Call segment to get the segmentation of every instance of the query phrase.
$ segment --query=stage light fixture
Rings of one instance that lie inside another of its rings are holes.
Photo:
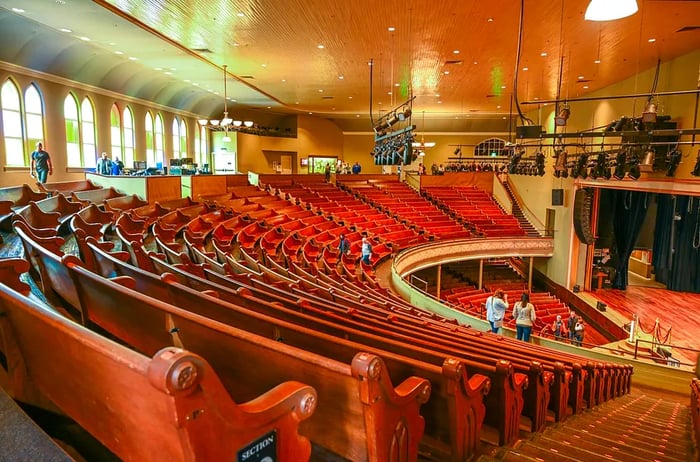
[[[653,124],[657,122],[657,105],[650,99],[647,103],[644,110],[642,114],[642,118],[641,119],[643,123],[648,124]]]
[[[555,126],[559,126],[561,127],[566,126],[568,118],[569,118],[571,112],[569,107],[568,104],[564,104],[555,118]]]
[[[615,179],[619,180],[623,179],[626,173],[626,152],[623,150],[617,154],[616,159],[616,164],[612,175]]]
[[[641,175],[639,160],[637,156],[636,155],[631,159],[628,171],[628,176],[635,181],[639,179]]]
[[[666,160],[667,166],[666,177],[673,177],[680,162],[682,157],[681,151],[677,147],[668,153]]]
[[[696,163],[693,170],[692,169],[691,175],[696,176],[696,177],[700,176],[700,151],[699,149],[698,154],[696,159]]]
[[[642,172],[650,173],[654,171],[654,166],[656,153],[653,148],[648,148],[645,152],[642,160],[639,164],[639,170]]]

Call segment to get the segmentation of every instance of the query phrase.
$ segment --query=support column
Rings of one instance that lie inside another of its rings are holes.
[[[479,260],[479,274],[478,285],[478,289],[481,290],[483,286],[483,266],[484,262],[483,258]]]
[[[529,257],[529,262],[528,283],[528,292],[532,292],[532,279],[533,275],[534,257],[530,256],[532,257]]]
[[[440,263],[437,268],[437,280],[436,297],[439,301],[440,300],[441,292],[441,280],[442,266]]]

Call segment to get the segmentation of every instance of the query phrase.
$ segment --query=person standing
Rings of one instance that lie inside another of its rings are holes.
[[[580,347],[583,343],[584,338],[585,326],[582,317],[579,316],[575,325],[574,330],[573,344]]]
[[[357,161],[353,164],[352,169],[352,174],[360,174],[361,172],[361,165]]]
[[[505,313],[509,306],[507,299],[507,295],[501,289],[497,289],[492,296],[488,297],[486,301],[486,310],[487,308],[486,318],[489,322],[491,327],[491,332],[498,333],[503,324]]]
[[[116,176],[121,175],[124,168],[124,165],[120,160],[118,156],[115,156],[114,160],[112,161],[111,170],[111,175]]]
[[[52,175],[53,169],[50,154],[43,149],[43,144],[41,141],[36,144],[36,150],[31,155],[30,174],[33,178],[36,174],[37,181],[41,183],[46,183],[48,175]]]
[[[327,162],[325,165],[325,171],[324,169],[325,176],[325,180],[328,184],[330,182],[331,172],[331,168],[330,163]]]
[[[101,157],[98,161],[96,169],[97,173],[104,175],[110,175],[112,168],[112,162],[108,158],[106,152],[102,152]]]
[[[516,336],[518,340],[522,340],[528,343],[533,325],[536,318],[534,306],[529,301],[529,294],[525,291],[520,298],[522,299],[514,304],[513,316],[516,321]]]
[[[578,318],[576,314],[573,310],[571,310],[567,322],[568,337],[571,343],[574,343],[575,328]]]
[[[553,322],[551,328],[554,336],[556,340],[560,340],[565,336],[566,325],[562,319],[561,315],[557,315],[555,320]]]
[[[362,253],[362,262],[368,265],[372,264],[371,263],[370,258],[371,258],[372,250],[372,246],[368,239],[365,237],[363,237],[362,240],[361,255]]]
[[[348,239],[346,238],[344,234],[340,234],[339,241],[338,249],[340,253],[341,256],[349,253],[350,248],[350,244]]]

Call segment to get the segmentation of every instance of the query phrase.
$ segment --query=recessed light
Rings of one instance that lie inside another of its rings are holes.
[[[503,116],[502,119],[505,120],[508,118],[505,116]]]
[[[237,13],[237,16],[240,17],[244,17],[245,15],[245,13],[241,12]]]
[[[200,86],[200,84],[196,82],[193,82],[192,85],[194,86],[198,86],[196,87]]]
[[[541,52],[540,55],[542,57],[546,57],[548,54],[545,52]]]
[[[394,32],[396,30],[395,27],[388,27],[387,31],[388,30],[390,32]]]
[[[476,65],[478,64],[478,61],[474,61],[473,64]]]
[[[356,114],[356,117],[358,118],[361,116],[358,114]]]
[[[437,104],[442,104],[442,101],[437,101]]]
[[[599,59],[597,59],[593,62],[596,64],[600,64],[601,62],[601,60]]]
[[[343,75],[339,75],[338,78],[339,80],[343,80],[344,78],[344,76]]]
[[[234,43],[233,46],[236,47],[240,47],[240,44],[238,43]]]
[[[164,74],[167,75],[172,75],[172,72],[168,71],[165,71]]]
[[[324,45],[320,44],[316,46],[318,47],[316,48],[320,49],[324,49],[325,47]]]
[[[506,85],[502,85],[501,88],[502,89],[506,89]]]
[[[533,100],[538,101],[539,99],[539,97],[534,97]]]
[[[267,106],[267,109],[271,109],[271,106]]]
[[[348,99],[352,100],[353,98],[353,96],[348,96]]]
[[[319,93],[323,93],[325,91],[323,89],[319,89],[318,91]]]
[[[649,44],[650,43],[652,43],[656,42],[656,39],[655,38],[652,38],[648,39]]]
[[[297,101],[296,100],[295,105],[299,105],[299,101]]]
[[[453,50],[453,54],[460,54],[460,50]]]
[[[312,112],[308,112],[309,116],[310,115],[314,114]]]
[[[584,76],[583,75],[579,75],[578,78],[579,80],[583,80],[584,78]]]
[[[121,51],[117,50],[116,52],[115,50],[115,54],[119,55],[123,55],[124,53]]]
[[[435,97],[440,98],[441,95],[439,94],[435,94]]]
[[[88,37],[84,36],[80,36],[79,39],[83,41],[89,41],[92,40]]]
[[[400,85],[398,82],[394,84],[395,87],[399,87]]]
[[[12,8],[12,11],[16,13],[24,13],[25,11],[24,9],[18,8]]]
[[[496,109],[497,107],[497,109],[501,109],[501,105],[497,105]]]
[[[522,71],[523,69],[523,71],[527,71],[530,69],[527,67],[523,67]]]
[[[285,79],[280,80],[284,83],[286,83],[287,80]]]
[[[267,65],[268,64],[264,63],[260,65],[264,68],[268,67],[267,66]]]
[[[488,17],[487,22],[492,23],[490,22],[494,22],[494,19],[493,18],[489,18]]]
[[[588,89],[590,87],[588,85],[584,85],[583,87],[584,89]]]
[[[130,57],[127,59],[134,61],[138,60],[138,58],[134,57]]]
[[[450,72],[448,71],[444,71],[443,74],[445,75],[449,75]]]
[[[68,33],[72,33],[73,31],[71,29],[65,28],[60,28],[62,29],[58,29],[62,32]]]
[[[392,95],[392,92],[390,91],[386,93],[389,95]]]

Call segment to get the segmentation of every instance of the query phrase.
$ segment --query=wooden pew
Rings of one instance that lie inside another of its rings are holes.
[[[183,310],[120,285],[72,264],[71,271],[90,322],[146,354],[170,344],[179,344],[206,357],[235,399],[258,394],[260,389],[279,382],[282,378],[291,379],[302,377],[318,391],[318,405],[314,417],[303,423],[300,431],[313,441],[352,461],[416,461],[418,444],[423,434],[425,423],[419,412],[421,406],[430,396],[430,382],[410,375],[398,387],[393,386],[388,367],[380,357],[357,348],[346,348],[348,355],[341,361],[288,345],[275,332],[274,325],[269,323],[261,330],[266,335],[256,335]],[[117,280],[128,285],[135,285],[132,278],[122,277]]]
[[[81,203],[85,205],[94,204],[99,206],[103,204],[106,200],[118,197],[122,197],[126,195],[118,191],[113,187],[107,188],[93,189],[81,191],[72,191],[70,195],[71,201]]]
[[[76,181],[71,181],[47,183],[42,183],[38,182],[36,183],[40,191],[52,196],[56,194],[61,194],[66,196],[70,196],[72,192],[102,189],[102,187],[94,184],[89,180],[74,180]]]
[[[498,430],[501,443],[514,441],[518,435],[519,418],[523,405],[522,390],[527,384],[527,377],[515,373],[509,362],[493,360],[491,365],[482,365],[469,360],[450,358],[446,355],[431,354],[425,349],[420,350],[424,357],[407,356],[398,345],[392,344],[390,349],[365,342],[366,338],[376,340],[376,336],[365,337],[358,331],[342,331],[331,324],[314,321],[314,316],[305,315],[301,326],[289,322],[297,314],[288,312],[285,320],[280,320],[282,303],[263,303],[259,300],[248,308],[211,297],[211,295],[226,296],[227,288],[221,287],[215,291],[209,286],[202,285],[194,290],[177,283],[172,276],[165,276],[163,280],[111,258],[95,248],[96,259],[102,254],[102,274],[127,276],[133,278],[137,291],[169,302],[195,313],[262,335],[274,328],[287,343],[293,342],[299,347],[325,355],[330,355],[339,360],[347,360],[349,353],[342,345],[348,345],[348,339],[353,340],[349,351],[369,351],[385,359],[389,365],[394,380],[402,380],[406,375],[393,375],[402,370],[431,379],[434,388],[438,388],[441,393],[433,393],[423,413],[430,423],[427,428],[432,432],[429,436],[435,440],[444,439],[451,429],[470,428],[467,433],[477,439],[466,442],[454,435],[450,442],[453,454],[472,454],[478,442],[481,420],[461,421],[467,416],[484,416],[483,412],[475,411],[484,405],[475,403],[475,397],[484,393],[485,379],[480,372],[487,372],[491,377],[491,392],[488,396],[487,408],[490,412],[489,421]],[[456,368],[464,371],[470,378],[467,383],[466,377],[460,379],[469,385],[460,385],[454,390],[464,390],[451,398],[444,397],[448,386],[443,384],[445,371],[441,375],[438,371],[445,366],[447,358],[462,365]],[[451,406],[463,410],[456,413],[451,421],[443,412]],[[264,314],[259,311],[264,308],[268,310]],[[203,299],[202,293],[210,295]],[[325,324],[322,333],[320,325]],[[395,358],[390,364],[388,358]],[[463,409],[469,403],[468,410]]]
[[[298,434],[299,423],[312,415],[316,400],[315,389],[297,382],[284,382],[265,393],[241,404],[234,402],[209,364],[201,357],[179,348],[167,347],[159,350],[150,358],[119,345],[80,326],[0,283],[0,331],[9,369],[11,392],[16,399],[34,404],[47,398],[124,461],[203,461],[230,460],[235,453],[240,461],[243,454],[253,454],[257,451],[268,451],[276,460],[292,462],[308,460],[311,450],[309,441]],[[247,375],[247,369],[241,369],[238,374]],[[270,446],[262,450],[261,443]]]

